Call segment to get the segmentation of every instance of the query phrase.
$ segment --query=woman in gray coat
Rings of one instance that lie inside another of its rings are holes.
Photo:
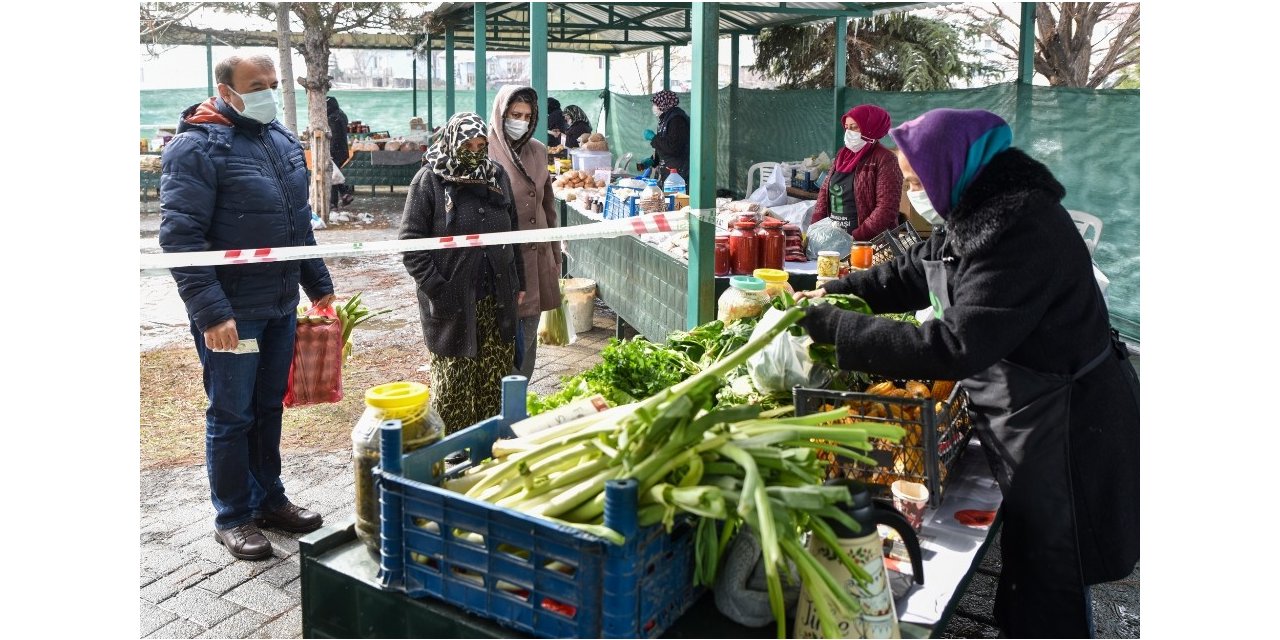
[[[444,422],[449,434],[499,413],[500,381],[513,368],[517,307],[524,294],[524,267],[518,244],[407,252],[403,264],[415,279],[425,341],[431,355],[431,403]],[[517,216],[506,171],[487,158],[487,126],[474,112],[454,114],[426,155],[426,163],[411,182],[398,238],[407,239],[516,231]]]
[[[500,89],[495,99],[491,121],[489,157],[503,168],[510,179],[520,230],[556,228],[559,223],[548,169],[546,147],[533,136],[539,121],[536,92],[531,88],[509,85]],[[561,248],[559,242],[521,244],[527,293],[519,307],[519,320],[523,328],[524,349],[517,372],[527,378],[532,378],[537,345],[537,331],[541,312],[557,308],[560,303],[559,281]]]

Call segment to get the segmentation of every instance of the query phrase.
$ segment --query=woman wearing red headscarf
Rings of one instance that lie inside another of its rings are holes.
[[[882,146],[878,141],[887,134],[891,124],[890,116],[884,109],[873,105],[859,105],[847,112],[841,120],[845,129],[844,143],[827,178],[821,186],[811,223],[830,217],[857,241],[869,240],[899,223],[899,205],[902,193],[903,177],[895,154]]]

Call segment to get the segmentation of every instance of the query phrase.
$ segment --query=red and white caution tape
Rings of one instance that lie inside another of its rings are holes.
[[[288,247],[150,254],[141,254],[140,267],[143,275],[168,275],[168,269],[197,266],[215,266],[309,259],[377,255],[415,251],[588,239],[683,231],[687,230],[690,211],[651,214],[590,224],[556,228],[415,239]]]

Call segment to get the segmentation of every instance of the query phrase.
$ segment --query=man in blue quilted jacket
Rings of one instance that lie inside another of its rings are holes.
[[[271,557],[273,548],[258,526],[297,532],[313,531],[323,523],[321,515],[290,503],[281,481],[280,439],[283,403],[293,353],[300,283],[313,304],[330,306],[334,298],[332,281],[322,259],[172,269],[189,317],[209,402],[206,414],[206,464],[215,517],[215,537],[236,558],[255,560]],[[169,142],[162,156],[160,245],[165,252],[177,252],[315,245],[308,196],[307,169],[299,140],[275,119],[277,76],[272,58],[231,56],[216,65],[217,95],[183,112],[178,135]],[[249,338],[257,342],[257,351],[236,348]]]

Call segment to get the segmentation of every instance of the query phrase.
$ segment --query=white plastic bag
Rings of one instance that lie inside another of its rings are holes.
[[[833,218],[828,217],[818,221],[809,226],[806,231],[807,243],[806,252],[809,260],[816,260],[820,251],[836,251],[842,259],[850,255],[852,244],[852,236],[836,225]]]
[[[771,209],[775,216],[791,224],[794,224],[800,228],[802,232],[806,232],[809,226],[812,212],[816,205],[816,200],[803,200],[794,204],[773,206]]]
[[[333,160],[331,160],[331,185],[338,185],[345,184],[345,176]]]
[[[759,391],[772,394],[789,392],[795,385],[809,385],[813,362],[808,353],[808,346],[812,339],[807,336],[793,336],[788,332],[783,332],[761,350],[749,358],[747,362],[748,371],[755,386]],[[752,333],[751,340],[775,325],[786,312],[771,307],[757,323]]]
[[[572,322],[570,322],[564,291],[564,280],[560,280],[560,302],[559,307],[541,312],[536,339],[540,345],[553,346],[565,346],[573,344],[578,339]],[[531,338],[526,336],[526,340]]]
[[[769,207],[788,204],[790,201],[787,195],[787,181],[786,176],[787,172],[781,164],[777,164],[768,179],[746,199]]]

